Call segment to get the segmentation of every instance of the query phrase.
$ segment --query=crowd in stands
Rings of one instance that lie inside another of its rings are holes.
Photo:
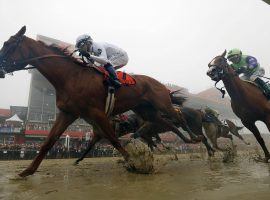
[[[33,159],[39,152],[41,145],[41,143],[18,144],[0,144],[0,160],[8,160],[29,159]],[[51,159],[74,158],[78,158],[87,147],[87,143],[83,143],[79,145],[71,145],[68,150],[63,143],[57,142],[53,147],[47,154],[46,158]],[[90,151],[87,157],[106,157],[119,156],[119,154],[111,145],[104,143],[96,144],[94,148]],[[196,145],[192,146],[192,145],[183,144],[176,146],[171,144],[167,144],[175,149],[179,153],[190,153],[199,152],[202,150]]]
[[[17,125],[19,124],[15,125],[17,124],[5,123],[0,123],[0,128],[9,128],[22,127],[22,125]]]
[[[0,142],[0,160],[7,160],[28,159],[33,159],[39,152],[41,145],[40,143],[22,144],[1,144]],[[87,144],[75,145],[71,145],[68,150],[67,148],[64,144],[60,143],[56,143],[53,147],[48,153],[46,157],[47,158],[55,158],[59,159],[64,158],[76,158],[80,156],[82,152],[86,149]],[[113,156],[113,148],[111,145],[103,144],[97,144],[94,148],[88,155],[88,157],[104,157]]]
[[[51,129],[53,125],[52,123],[27,123],[26,128],[26,130],[51,130]],[[79,125],[70,125],[67,129],[66,131],[72,131],[81,132],[85,132],[89,131],[90,128],[89,125],[83,125],[85,126]]]

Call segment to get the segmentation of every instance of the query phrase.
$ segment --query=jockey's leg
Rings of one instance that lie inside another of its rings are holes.
[[[104,64],[104,68],[108,71],[110,76],[113,80],[114,81],[114,85],[118,88],[121,87],[121,83],[118,78],[114,68],[112,65],[113,64],[107,63],[105,66]]]
[[[263,91],[267,97],[268,98],[270,98],[270,88],[268,84],[260,78],[259,77],[255,77],[254,80],[254,81]]]

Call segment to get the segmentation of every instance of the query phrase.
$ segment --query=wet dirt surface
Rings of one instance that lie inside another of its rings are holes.
[[[213,161],[198,159],[190,160],[189,156],[180,155],[178,161],[173,161],[169,163],[154,174],[134,174],[126,171],[121,164],[116,161],[120,158],[90,158],[86,159],[77,166],[73,166],[74,159],[58,160],[44,160],[36,174],[24,180],[12,180],[12,177],[27,166],[32,161],[0,161],[0,199],[18,199],[22,200],[39,199],[109,199],[153,199],[157,200],[165,199],[206,200],[217,199],[221,200],[226,199],[234,200],[255,199],[266,200],[270,200],[270,164],[257,163],[247,158],[239,159],[233,163],[223,163],[221,158]]]

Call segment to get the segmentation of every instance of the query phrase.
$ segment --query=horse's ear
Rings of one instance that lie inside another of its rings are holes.
[[[19,36],[17,37],[22,36],[25,34],[26,30],[26,26],[23,26],[16,34],[15,36]]]
[[[221,55],[223,57],[225,57],[227,52],[226,49],[225,50]]]

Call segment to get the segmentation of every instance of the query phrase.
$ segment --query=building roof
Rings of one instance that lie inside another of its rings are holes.
[[[25,130],[25,136],[28,137],[47,137],[49,135],[49,131],[47,130]],[[67,136],[65,135],[69,135],[72,138],[78,138],[82,139],[85,135],[85,133],[77,131],[67,131],[62,134],[61,138]]]
[[[10,109],[4,109],[0,108],[0,117],[10,117],[11,113]]]
[[[6,120],[6,121],[11,122],[23,122],[18,116],[16,113],[15,115],[14,115],[11,117],[7,119]]]

